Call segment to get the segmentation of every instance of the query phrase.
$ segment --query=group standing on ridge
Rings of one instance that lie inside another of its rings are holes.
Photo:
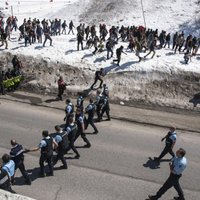
[[[76,28],[72,20],[67,24],[66,20],[56,18],[52,20],[48,19],[40,20],[36,18],[32,19],[24,19],[22,24],[18,25],[18,20],[16,16],[12,16],[5,19],[0,17],[0,34],[2,43],[0,47],[5,45],[5,49],[9,49],[9,43],[12,42],[11,37],[13,31],[18,31],[20,32],[18,40],[24,40],[24,45],[27,46],[36,43],[40,43],[44,47],[46,46],[46,42],[49,41],[49,45],[53,46],[53,37],[63,34],[75,34],[76,30],[77,47],[77,51],[87,49],[93,48],[92,52],[94,55],[98,53],[100,54],[104,52],[104,49],[107,53],[106,57],[108,60],[112,58],[115,50],[115,46],[120,42],[127,43],[126,47],[122,46],[116,49],[116,58],[113,62],[117,61],[117,65],[119,65],[121,58],[121,53],[125,53],[123,50],[126,49],[126,53],[134,52],[139,62],[146,59],[151,53],[151,58],[154,58],[157,50],[164,48],[171,49],[175,55],[177,51],[180,53],[184,53],[183,57],[185,64],[188,64],[192,57],[196,55],[199,49],[200,43],[200,38],[191,34],[187,35],[183,32],[176,32],[173,34],[164,30],[159,33],[158,29],[149,29],[142,26],[126,26],[122,25],[121,27],[112,25],[109,29],[105,24],[99,24],[99,28],[94,25],[89,26],[81,22]],[[142,57],[139,53],[147,53]],[[68,28],[68,31],[65,29]]]

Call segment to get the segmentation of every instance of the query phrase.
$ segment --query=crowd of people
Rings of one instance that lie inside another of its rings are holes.
[[[174,55],[178,51],[179,53],[184,51],[184,57],[185,63],[188,63],[192,56],[196,55],[200,45],[200,38],[196,37],[191,34],[186,36],[184,32],[176,32],[172,38],[172,34],[163,30],[159,33],[158,29],[154,30],[152,29],[148,29],[142,26],[113,26],[109,28],[104,24],[99,24],[99,27],[94,26],[96,25],[86,26],[83,22],[76,27],[77,37],[77,50],[83,50],[87,48],[94,48],[93,54],[100,53],[105,49],[107,52],[107,59],[113,58],[113,51],[116,45],[120,41],[127,43],[127,50],[130,50],[130,52],[135,52],[135,54],[138,58],[140,63],[143,57],[144,59],[152,53],[151,59],[155,56],[155,50],[163,48],[170,48],[174,51]],[[59,35],[67,33],[66,28],[68,28],[68,34],[74,34],[75,27],[72,20],[68,25],[66,21],[67,20],[63,20],[55,18],[54,20],[44,19],[40,21],[39,19],[24,19],[23,23],[18,27],[18,22],[17,17],[12,16],[8,18],[5,23],[3,18],[0,19],[0,33],[2,42],[1,46],[5,45],[6,50],[8,47],[8,40],[10,40],[10,36],[13,31],[18,29],[20,33],[18,40],[24,40],[25,46],[30,45],[37,42],[43,44],[43,48],[46,44],[47,40],[49,40],[51,46],[53,43],[52,36]],[[117,63],[119,66],[122,51],[122,47],[117,49],[116,50]],[[148,52],[144,57],[139,56],[141,52]]]

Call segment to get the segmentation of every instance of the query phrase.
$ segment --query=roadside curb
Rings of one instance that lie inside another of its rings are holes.
[[[114,116],[112,114],[111,119],[119,120],[127,122],[129,122],[137,124],[141,124],[150,126],[154,126],[164,128],[169,128],[169,126],[161,124],[151,122],[141,121],[143,120],[132,119],[124,117],[120,117]],[[63,108],[60,108],[55,106],[45,105],[41,103],[33,103],[17,99],[15,99],[7,97],[1,96],[0,99],[6,100],[14,102],[23,103],[30,105],[38,106],[41,107],[54,109],[63,111]],[[176,127],[177,130],[191,132],[196,133],[200,133],[200,131],[193,129],[188,129],[184,128]]]
[[[124,121],[131,122],[137,124],[141,124],[145,125],[158,127],[165,128],[169,128],[169,126],[165,125],[158,124],[151,122],[152,123],[148,122],[142,121],[130,119],[129,118],[119,117],[112,116],[111,118],[114,119]],[[178,127],[176,127],[177,130],[191,132],[196,133],[200,133],[200,131],[191,129],[187,129]]]

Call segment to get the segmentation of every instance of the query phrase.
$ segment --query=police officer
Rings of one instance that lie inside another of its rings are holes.
[[[67,131],[68,136],[69,144],[66,150],[67,153],[71,148],[73,150],[76,155],[74,158],[78,159],[80,158],[80,154],[79,153],[74,145],[76,135],[77,131],[77,127],[75,123],[74,125],[73,118],[71,115],[68,119],[68,125],[65,129],[66,133]]]
[[[28,151],[39,151],[37,150],[41,149],[41,153],[39,162],[40,166],[40,171],[39,176],[43,177],[45,176],[44,163],[46,161],[48,163],[49,171],[46,175],[53,176],[53,169],[52,162],[53,150],[54,146],[56,149],[58,145],[53,138],[49,136],[49,132],[46,130],[45,129],[42,133],[43,138],[38,146],[38,147],[33,148]]]
[[[25,184],[26,183],[30,185],[31,185],[31,180],[25,168],[24,161],[24,153],[23,155],[24,151],[23,146],[17,143],[15,139],[12,139],[10,142],[12,147],[10,152],[10,156],[11,160],[13,160],[15,163],[15,171],[16,171],[18,167],[25,180]]]
[[[68,168],[67,165],[66,158],[65,160],[64,155],[68,145],[68,136],[66,132],[64,132],[60,126],[56,125],[55,127],[56,133],[55,140],[58,145],[57,150],[56,148],[57,152],[57,155],[54,161],[54,165],[56,164],[58,160],[62,160],[61,161],[63,165],[59,167],[62,169],[66,169]]]
[[[92,99],[89,100],[89,105],[86,107],[85,112],[86,113],[88,114],[88,119],[87,117],[85,129],[87,129],[89,124],[93,127],[94,131],[93,134],[97,134],[98,132],[98,131],[94,123],[94,119],[93,121],[95,109],[95,104],[94,104]]]
[[[101,111],[104,100],[100,90],[97,90],[97,91],[96,95],[97,93],[95,104],[96,106],[97,120],[99,123],[101,120]]]
[[[110,109],[109,102],[109,98],[105,92],[105,95],[103,97],[103,102],[101,116],[101,120],[103,116],[106,111],[107,119],[108,120],[110,121],[111,120],[110,117]]]
[[[11,192],[12,192],[11,184],[10,179],[7,172],[6,173],[6,169],[5,171],[0,165],[0,189],[5,190]],[[15,193],[14,190],[13,193]]]
[[[76,107],[81,109],[82,112],[84,109],[84,104],[83,106],[84,99],[82,95],[79,95],[77,99],[77,102]]]
[[[75,121],[77,125],[77,132],[75,138],[75,142],[77,138],[81,135],[81,137],[86,144],[85,147],[86,147],[90,148],[91,146],[91,145],[84,132],[85,127],[84,123],[84,119],[85,117],[81,109],[82,108],[77,108],[76,110]]]
[[[173,158],[175,155],[173,151],[173,148],[176,142],[177,135],[176,134],[176,130],[175,132],[176,128],[174,127],[170,127],[170,130],[166,136],[161,139],[161,141],[164,141],[165,139],[165,147],[159,156],[160,157],[154,157],[155,162],[156,161],[159,161],[168,153],[172,155]]]
[[[66,120],[66,128],[68,124],[68,118],[71,116],[73,116],[74,110],[74,106],[71,101],[70,99],[66,99],[66,105],[65,112],[66,116],[65,116],[64,120]]]
[[[13,193],[17,193],[13,191],[11,187],[11,182],[10,177],[6,169],[4,169],[2,165],[4,164],[2,162],[0,165],[0,189],[2,189]],[[4,153],[4,156],[2,158],[5,160],[3,161],[4,163],[5,166],[8,161],[9,163],[8,159],[9,161],[9,156],[10,155],[6,154],[6,157]]]
[[[108,87],[105,83],[103,84],[102,95],[105,95],[109,97],[109,88]]]
[[[10,180],[11,180],[11,183],[15,182],[14,181],[15,165],[14,161],[12,160],[10,160],[10,156],[8,154],[4,154],[2,157],[3,164],[2,169],[6,171],[8,175]]]
[[[165,192],[173,186],[177,192],[179,196],[178,197],[174,197],[175,200],[185,200],[183,192],[181,187],[179,183],[179,180],[182,175],[182,173],[186,167],[187,165],[187,160],[185,157],[186,152],[184,149],[180,148],[180,149],[176,151],[176,155],[173,159],[172,162],[169,163],[170,169],[170,175],[164,184],[155,195],[151,196],[150,194],[149,196],[149,200],[156,200],[160,198]]]

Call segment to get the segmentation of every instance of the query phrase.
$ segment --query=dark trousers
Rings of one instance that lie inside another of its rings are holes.
[[[20,161],[16,166],[15,170],[17,170],[17,168],[18,168],[26,181],[30,182],[31,181],[29,176],[25,168],[24,162],[22,161]]]
[[[42,153],[40,157],[39,163],[40,165],[40,173],[43,174],[44,174],[45,170],[44,172],[44,162],[46,161],[48,164],[49,170],[49,174],[52,174],[53,176],[53,170],[52,159],[52,155],[50,156],[47,155]]]
[[[7,181],[6,183],[0,186],[0,189],[10,192],[14,194],[16,194],[16,192],[12,189],[10,181]]]
[[[27,46],[28,41],[30,45],[32,44],[31,41],[30,37],[28,36],[26,36],[25,39],[25,46]]]
[[[44,47],[48,38],[49,41],[50,39],[50,46],[52,46],[52,40],[50,36],[49,35],[45,35],[45,39],[43,45]]]
[[[101,119],[106,111],[107,118],[110,120],[110,116],[109,111],[110,111],[109,107],[105,106],[107,107],[104,107],[102,108]]]
[[[64,167],[67,167],[67,163],[65,157],[64,158],[65,149],[60,149],[59,148],[58,153],[54,161],[54,166],[56,164],[58,160],[62,160],[61,161]]]
[[[64,92],[64,89],[60,87],[58,89],[58,96],[60,100],[62,100],[62,96]]]
[[[79,47],[81,44],[81,48],[83,51],[83,41],[79,41],[78,39],[77,49],[79,52]]]
[[[96,54],[96,53],[98,49],[96,46],[95,49],[92,53],[95,54]]]
[[[69,34],[72,30],[73,36],[74,34],[73,29],[70,29],[68,33]]]
[[[96,84],[99,79],[100,83],[99,87],[102,88],[103,80],[100,78],[95,78],[95,80],[91,87],[92,90],[95,84]]]
[[[75,142],[80,135],[81,137],[86,144],[89,145],[90,145],[90,143],[86,136],[86,135],[82,130],[78,130],[76,134],[75,140],[74,140]]]
[[[101,119],[101,107],[103,106],[97,105],[96,111],[98,119],[99,122]]]
[[[4,85],[0,83],[0,91],[2,95],[5,95],[5,90]]]
[[[75,139],[69,139],[69,145],[66,150],[67,153],[71,148],[73,151],[76,155],[76,156],[80,156],[80,155],[75,146],[74,145]]]
[[[117,62],[118,67],[121,60],[121,56],[117,56],[117,59],[116,59],[112,61]]]
[[[159,160],[162,159],[168,152],[172,157],[176,157],[175,156],[174,152],[173,152],[171,147],[167,146],[165,146],[165,147],[158,158]]]
[[[88,117],[88,120],[87,118],[85,129],[87,129],[89,124],[92,126],[95,132],[99,132],[98,131],[94,123],[94,121],[92,117]]]
[[[155,198],[159,198],[169,189],[173,186],[177,192],[179,196],[180,200],[185,200],[184,195],[179,183],[179,177],[180,179],[181,175],[176,175],[171,173],[169,177],[164,184],[159,190],[155,196]]]

